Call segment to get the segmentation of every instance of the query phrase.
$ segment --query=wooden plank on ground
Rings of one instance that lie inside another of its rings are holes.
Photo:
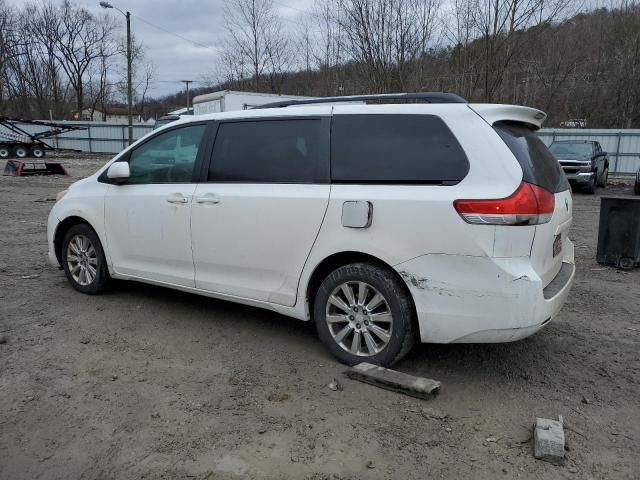
[[[440,382],[427,378],[414,376],[393,370],[367,363],[361,363],[344,372],[347,377],[382,388],[415,397],[425,399],[431,398],[437,393],[440,386]]]

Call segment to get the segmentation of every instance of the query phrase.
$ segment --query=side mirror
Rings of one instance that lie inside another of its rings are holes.
[[[107,173],[107,178],[114,181],[114,183],[122,183],[130,177],[130,170],[128,162],[115,162],[108,168]]]

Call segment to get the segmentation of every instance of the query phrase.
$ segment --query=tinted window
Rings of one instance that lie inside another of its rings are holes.
[[[141,184],[156,183],[191,183],[197,155],[206,125],[195,125],[171,130],[158,135],[137,148],[132,152],[129,160],[130,168],[130,177],[127,183]]]
[[[318,119],[297,119],[295,120],[276,120],[233,122],[220,124],[216,138],[208,177],[209,181],[256,183],[309,183],[320,182],[327,183],[328,179],[326,174],[328,142],[322,138],[322,121]]]
[[[457,183],[465,177],[469,169],[469,163],[461,147],[452,133],[440,118],[430,115],[335,115],[332,124],[331,172],[332,180],[337,182],[358,183]]]
[[[523,124],[512,122],[497,122],[494,127],[497,132],[515,156],[523,171],[523,181],[537,185],[551,192],[559,192],[568,189],[569,185],[561,166],[546,146],[539,138],[534,129]]]

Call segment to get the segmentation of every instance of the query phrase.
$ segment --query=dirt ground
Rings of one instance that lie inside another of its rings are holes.
[[[64,159],[72,177],[0,177],[0,334],[7,341],[0,344],[0,479],[265,478],[326,479],[521,478],[640,479],[640,270],[625,273],[595,263],[599,196],[576,194],[572,237],[576,245],[577,277],[573,290],[559,317],[539,333],[521,342],[497,345],[419,345],[396,369],[442,381],[441,393],[432,402],[411,398],[346,379],[342,374],[345,368],[326,353],[310,325],[266,311],[141,284],[121,282],[108,295],[85,296],[72,289],[61,272],[47,263],[46,219],[56,192],[100,167],[107,157]],[[567,447],[565,466],[556,466],[533,459],[531,429],[535,416],[551,418],[564,416]],[[334,377],[345,387],[335,392],[326,386]],[[607,192],[630,193],[629,187],[609,187]]]

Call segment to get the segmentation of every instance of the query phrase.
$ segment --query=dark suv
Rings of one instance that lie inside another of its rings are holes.
[[[590,193],[594,193],[596,186],[606,187],[608,177],[609,161],[608,154],[602,150],[598,141],[590,141],[568,140],[554,142],[550,145],[549,149],[560,163],[570,183],[574,186],[583,187]]]

